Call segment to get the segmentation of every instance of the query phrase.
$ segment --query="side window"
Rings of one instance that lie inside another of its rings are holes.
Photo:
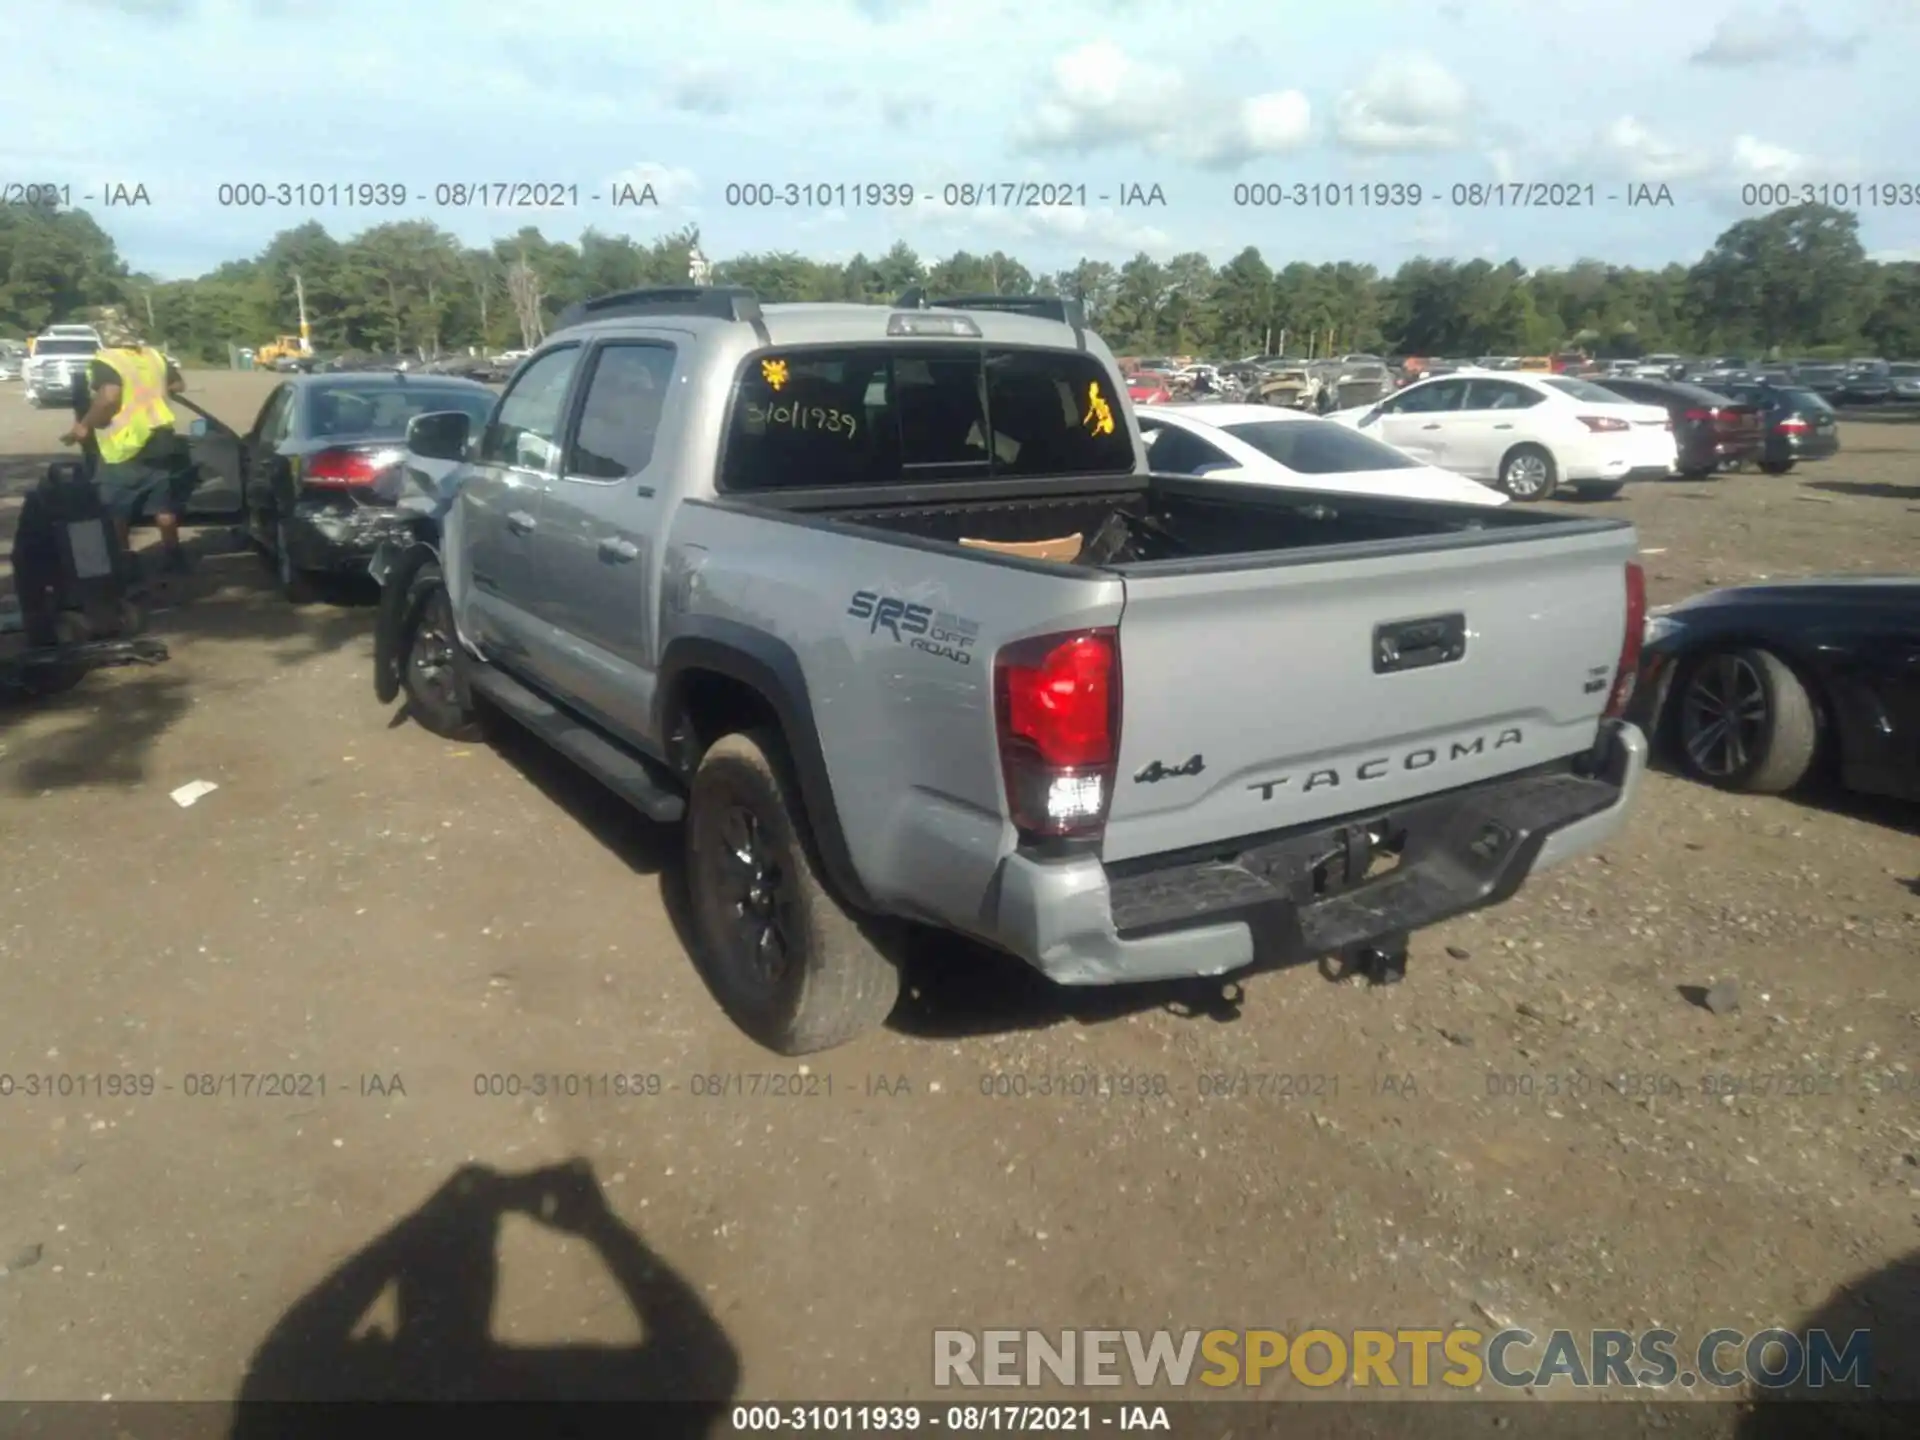
[[[577,428],[569,447],[563,472],[568,477],[598,481],[615,481],[639,474],[649,465],[666,404],[675,361],[675,349],[666,343],[613,343],[601,348],[594,362]]]
[[[533,470],[549,469],[556,449],[569,382],[580,358],[579,346],[570,346],[543,354],[522,368],[482,437],[478,458],[480,462]]]
[[[1193,475],[1208,464],[1234,464],[1223,452],[1197,436],[1173,426],[1167,426],[1150,449],[1150,463],[1153,470],[1167,474]]]
[[[1478,379],[1469,382],[1465,402],[1463,408],[1470,411],[1506,411],[1526,409],[1542,402],[1544,397],[1526,387],[1505,381]]]
[[[1410,388],[1397,397],[1398,403],[1392,407],[1394,414],[1422,414],[1459,409],[1465,397],[1468,382],[1461,380],[1443,379]]]

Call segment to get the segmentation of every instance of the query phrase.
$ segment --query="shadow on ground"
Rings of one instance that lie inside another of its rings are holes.
[[[1738,1440],[1869,1440],[1907,1440],[1920,1432],[1920,1249],[1891,1265],[1839,1286],[1823,1305],[1789,1327],[1796,1335],[1824,1331],[1835,1352],[1844,1357],[1849,1340],[1857,1332],[1866,1331],[1865,1388],[1848,1376],[1815,1390],[1803,1384],[1753,1406],[1743,1419]]]
[[[1810,480],[1805,482],[1805,488],[1850,496],[1902,500],[1920,500],[1920,484],[1905,485],[1882,482],[1865,482],[1829,480]]]
[[[1154,1010],[1224,1023],[1240,1017],[1240,986],[1226,979],[1112,987],[1062,987],[1049,982],[1022,961],[956,935],[920,926],[901,926],[890,930],[883,945],[902,968],[902,997],[889,1023],[898,1032],[928,1039],[1046,1028],[1064,1022],[1090,1024]],[[501,757],[639,876],[655,877],[677,938],[692,965],[695,949],[679,827],[654,825],[590,776],[517,725],[495,718],[489,724],[490,741]]]
[[[716,1429],[739,1383],[739,1358],[726,1333],[689,1283],[661,1261],[611,1208],[589,1164],[579,1161],[514,1175],[475,1165],[463,1167],[420,1207],[345,1261],[291,1307],[255,1351],[240,1391],[231,1440],[267,1440],[341,1434],[341,1418],[316,1402],[464,1401],[566,1403],[568,1409],[527,1416],[513,1429],[529,1435],[704,1436]],[[640,1326],[641,1340],[634,1345],[504,1345],[491,1333],[499,1274],[498,1239],[502,1219],[517,1213],[590,1248],[611,1276]],[[673,1408],[632,1408],[635,1402],[676,1402]]]

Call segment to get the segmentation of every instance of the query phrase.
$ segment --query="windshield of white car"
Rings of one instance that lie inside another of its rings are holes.
[[[1543,378],[1540,383],[1581,402],[1616,404],[1625,403],[1621,396],[1602,387],[1583,380],[1561,377]]]
[[[1223,431],[1291,470],[1301,474],[1320,475],[1417,468],[1420,463],[1388,445],[1333,422],[1303,419],[1280,421],[1254,421],[1225,425]]]
[[[95,354],[100,347],[96,341],[75,338],[69,339],[56,338],[37,340],[33,353],[35,358],[54,356],[83,356]]]

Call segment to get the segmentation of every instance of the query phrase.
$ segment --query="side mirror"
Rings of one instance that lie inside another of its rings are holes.
[[[197,417],[190,422],[188,428],[188,434],[190,438],[204,438],[209,432],[208,421],[204,418]]]
[[[472,422],[470,415],[460,411],[445,411],[418,415],[410,421],[407,432],[407,449],[422,458],[458,463],[465,458],[471,434]]]

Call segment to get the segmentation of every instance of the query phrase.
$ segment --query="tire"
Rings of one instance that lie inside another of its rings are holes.
[[[1790,460],[1786,461],[1760,461],[1760,468],[1766,474],[1775,476],[1787,474],[1794,468],[1796,461]]]
[[[1671,719],[1674,747],[1681,767],[1689,777],[1728,791],[1778,795],[1803,781],[1814,763],[1819,741],[1818,713],[1814,701],[1793,670],[1773,652],[1749,646],[1706,652],[1690,659],[1675,689]],[[1734,723],[1730,730],[1714,728],[1732,710]]]
[[[800,1056],[838,1046],[886,1020],[899,994],[899,972],[822,881],[784,745],[776,731],[757,730],[724,736],[706,752],[692,781],[686,826],[686,860],[697,961],[721,1005],[743,1031],[779,1054]]]
[[[292,605],[303,606],[313,603],[319,598],[314,576],[293,564],[288,528],[284,520],[275,521],[274,538],[270,559],[283,597]]]
[[[1551,454],[1538,444],[1523,444],[1515,447],[1502,459],[1498,474],[1498,488],[1515,500],[1524,503],[1535,503],[1550,498],[1558,488],[1557,466]]]
[[[1594,484],[1580,484],[1575,487],[1575,493],[1579,499],[1586,501],[1602,501],[1614,499],[1623,491],[1625,482],[1607,482]]]
[[[409,580],[399,646],[400,688],[406,698],[408,714],[431,733],[449,740],[469,742],[483,738],[484,723],[466,680],[463,655],[454,626],[452,607],[438,563],[422,564]]]

